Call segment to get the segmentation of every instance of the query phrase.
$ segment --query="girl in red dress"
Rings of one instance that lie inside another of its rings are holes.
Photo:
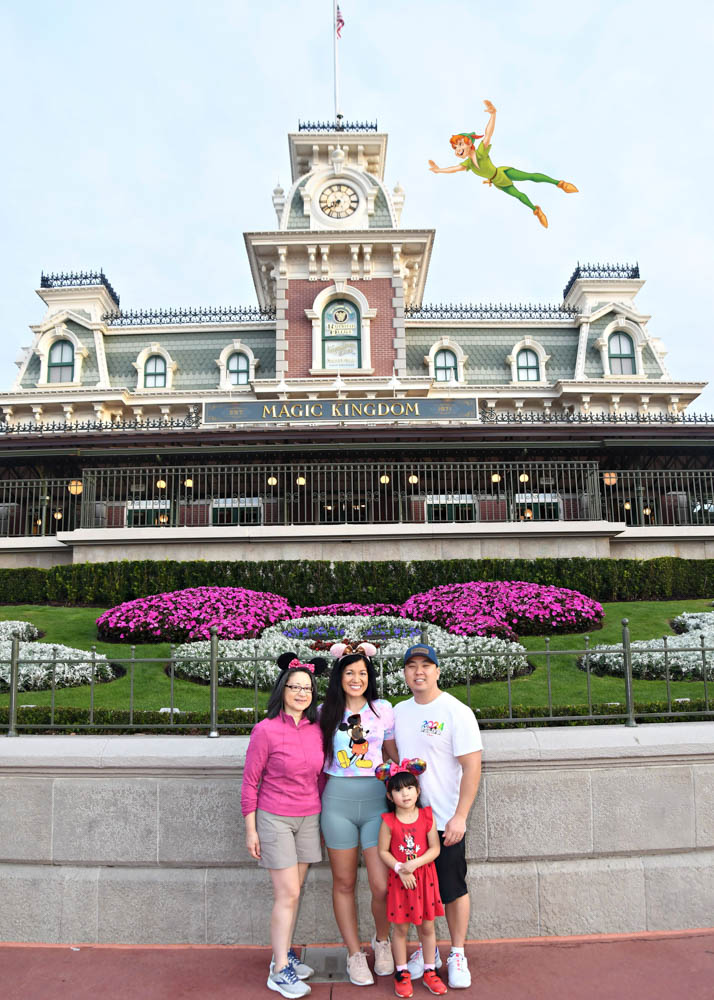
[[[425,958],[423,984],[435,995],[444,995],[448,989],[437,975],[435,967],[436,941],[434,918],[444,914],[434,862],[440,851],[440,842],[430,807],[420,807],[418,775],[426,769],[426,763],[418,758],[395,764],[383,764],[375,769],[376,776],[385,781],[390,811],[383,814],[378,844],[379,855],[389,869],[387,892],[387,917],[392,923],[392,949],[395,962],[395,995],[405,998],[413,997],[411,978],[407,968],[406,948],[409,924],[416,925]]]

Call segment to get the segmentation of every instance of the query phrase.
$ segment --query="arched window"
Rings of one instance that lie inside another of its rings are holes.
[[[533,349],[522,349],[517,356],[517,381],[540,381],[540,369],[538,355]]]
[[[166,388],[167,372],[166,360],[160,355],[154,355],[148,356],[144,368],[144,388]]]
[[[241,352],[234,352],[229,356],[227,364],[227,371],[228,381],[230,385],[247,385],[249,382],[250,363],[247,355]]]
[[[453,351],[444,349],[439,349],[434,356],[434,377],[435,381],[439,382],[458,381],[458,367],[456,355]]]
[[[613,375],[632,375],[636,373],[634,347],[632,339],[627,333],[617,332],[610,335],[608,342],[608,356],[610,372]]]
[[[359,369],[361,365],[361,342],[360,315],[356,306],[347,299],[332,300],[324,310],[322,316],[322,367],[329,370],[342,370]]]
[[[74,349],[72,343],[67,340],[59,340],[54,343],[50,349],[48,359],[47,381],[51,383],[72,382],[74,378]]]

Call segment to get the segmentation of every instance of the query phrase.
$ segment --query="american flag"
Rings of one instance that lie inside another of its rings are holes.
[[[336,9],[336,32],[337,38],[341,38],[341,31],[345,24],[344,19],[341,13],[339,4]]]

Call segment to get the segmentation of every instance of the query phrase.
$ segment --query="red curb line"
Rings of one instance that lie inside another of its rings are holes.
[[[588,942],[593,943],[645,939],[660,939],[703,936],[714,934],[714,927],[704,928],[602,934],[494,939],[466,939],[466,946],[484,946],[508,944],[521,944],[542,945],[547,943],[578,942]],[[239,944],[230,945],[196,944],[138,944],[83,942],[52,943],[12,942],[0,942],[0,950],[5,948],[46,949],[69,949],[73,948],[119,950],[227,950],[248,950],[253,951],[268,950],[270,946]],[[343,947],[342,942],[312,944],[310,948],[326,948]],[[441,947],[450,943],[443,940],[437,942]]]

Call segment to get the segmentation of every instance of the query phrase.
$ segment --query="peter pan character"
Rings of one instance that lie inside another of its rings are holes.
[[[567,193],[573,193],[579,191],[575,185],[563,180],[557,180],[543,173],[530,173],[511,167],[495,167],[490,158],[491,141],[495,125],[496,109],[490,101],[484,100],[485,109],[490,116],[483,136],[473,133],[460,133],[452,136],[450,142],[457,157],[467,157],[459,165],[446,168],[439,168],[432,159],[428,161],[430,170],[435,173],[452,173],[468,170],[485,179],[483,183],[494,186],[517,199],[530,208],[544,227],[548,227],[547,217],[539,206],[534,206],[526,194],[515,187],[512,181],[532,181],[538,183],[551,183]],[[483,141],[475,145],[477,138]]]

